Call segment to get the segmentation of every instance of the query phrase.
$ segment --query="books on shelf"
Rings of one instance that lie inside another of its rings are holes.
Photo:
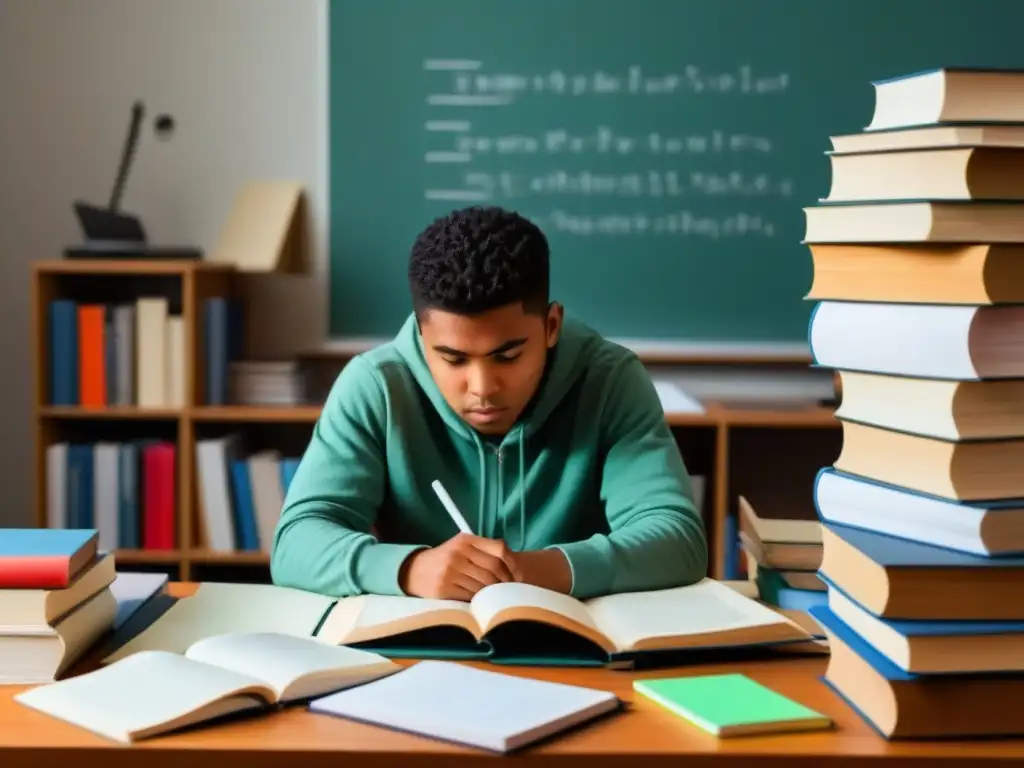
[[[826,586],[826,602],[808,609],[828,636],[830,655],[825,680],[886,738],[1024,735],[1024,719],[1004,703],[1024,697],[1024,488],[1019,475],[1024,453],[1024,312],[1016,305],[1024,295],[1024,187],[1005,181],[1024,156],[1024,73],[942,69],[878,83],[875,115],[864,135],[834,138],[831,160],[838,175],[829,197],[806,209],[806,236],[817,272],[807,299],[816,302],[809,329],[814,364],[838,371],[842,384],[842,449],[834,464],[819,471],[813,497],[823,528],[820,576]]]
[[[168,297],[142,296],[133,301],[111,303],[81,302],[65,298],[51,300],[48,311],[49,404],[55,406],[78,406],[95,408],[113,406],[135,406],[143,408],[181,408],[185,401],[185,356],[187,348],[183,316],[173,313]]]
[[[172,297],[141,295],[133,300],[79,301],[69,297],[50,300],[47,312],[47,404],[54,406],[100,408],[107,407],[130,407],[160,409],[181,409],[192,399],[188,390],[186,358],[193,346],[186,337],[186,322]],[[295,371],[292,361],[281,364],[244,361],[244,304],[230,297],[212,296],[201,301],[195,355],[203,364],[196,369],[202,371],[205,379],[195,393],[205,405],[248,404],[296,404],[303,400],[303,379]]]
[[[300,362],[296,360],[266,361],[259,360],[238,360],[230,363],[229,374],[228,399],[231,403],[242,405],[297,406],[307,402],[306,379]]]
[[[109,551],[120,549],[173,550],[178,546],[177,523],[177,447],[174,442],[156,438],[142,438],[120,442],[104,441],[93,443],[59,441],[46,447],[46,526],[51,529],[74,528],[99,530],[99,548]]]
[[[269,552],[287,491],[298,467],[299,458],[283,456],[278,451],[266,450],[247,454],[241,433],[231,433],[220,437],[197,440],[196,446],[196,476],[203,545],[210,551],[225,552],[238,551]]]

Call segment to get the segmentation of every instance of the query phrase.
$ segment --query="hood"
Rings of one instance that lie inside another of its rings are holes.
[[[586,369],[586,363],[594,346],[599,343],[600,337],[591,329],[566,313],[557,345],[549,354],[547,367],[538,390],[517,423],[501,441],[499,449],[504,451],[516,444],[518,456],[519,492],[519,545],[514,549],[522,549],[525,542],[525,524],[526,518],[524,486],[526,472],[524,444],[527,439],[541,428]],[[486,446],[483,438],[450,407],[437,387],[426,363],[422,341],[414,314],[410,314],[393,342],[396,350],[405,362],[417,383],[429,399],[449,430],[474,444],[477,450],[480,464],[480,487],[476,530],[482,530],[486,508]]]

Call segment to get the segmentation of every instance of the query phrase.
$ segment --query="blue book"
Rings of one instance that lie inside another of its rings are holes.
[[[98,532],[94,529],[58,529],[15,528],[0,530],[0,589],[62,589],[68,587],[79,573],[94,560],[98,553]]]
[[[95,527],[94,505],[94,469],[93,446],[89,444],[69,444],[67,452],[67,511],[66,518],[68,527],[82,529]]]
[[[816,511],[821,522],[846,525],[976,555],[991,556],[1024,555],[1024,499],[1004,499],[980,501],[963,501],[941,497],[855,475],[827,466],[817,473],[813,494]]]
[[[231,461],[230,468],[234,503],[233,507],[237,549],[243,551],[259,551],[260,549],[250,475],[247,462],[244,458]]]
[[[77,307],[74,301],[61,299],[50,302],[48,315],[49,325],[49,403],[55,406],[74,406],[79,404],[78,379],[78,334]]]
[[[926,674],[944,674],[970,672],[1000,672],[1024,670],[1024,621],[890,620],[873,614],[854,600],[833,582],[822,576],[828,587],[828,608],[843,621],[853,627],[862,638],[903,671]]]
[[[295,475],[298,469],[299,464],[301,460],[298,458],[283,458],[280,462],[280,470],[283,495],[287,495],[288,490]]]
[[[205,405],[223,405],[227,403],[228,395],[229,361],[228,339],[229,335],[228,304],[224,297],[212,297],[204,301],[204,337],[206,380]]]
[[[723,533],[723,539],[725,547],[725,556],[724,571],[726,580],[735,580],[740,578],[740,559],[741,551],[738,530],[738,523],[736,515],[727,514],[725,518],[725,527]]]
[[[241,359],[243,355],[244,329],[244,305],[239,301],[224,297],[212,297],[204,300],[204,352],[206,367],[206,382],[205,405],[224,405],[228,403],[229,397],[228,385],[231,363]]]
[[[1024,674],[968,674],[920,675],[903,670],[866,642],[850,627],[825,606],[816,606],[809,612],[825,632],[829,643],[830,657],[824,680],[860,717],[885,738],[963,738],[1024,735],[1024,708],[1004,705],[1009,701],[1020,701],[1024,696]]]
[[[824,554],[819,576],[842,589],[844,593],[875,615],[892,619],[934,620],[945,619],[968,620],[1024,620],[1024,556],[1010,556],[997,558],[978,556],[847,526],[822,523]]]
[[[759,566],[757,570],[756,581],[759,597],[765,603],[787,610],[793,610],[808,613],[811,607],[827,604],[827,593],[822,590],[799,589],[789,586],[780,572],[774,569]]]
[[[119,538],[118,547],[126,549],[137,549],[142,547],[141,524],[142,513],[140,497],[142,470],[142,449],[149,443],[145,441],[128,441],[119,445],[119,489],[118,530]]]

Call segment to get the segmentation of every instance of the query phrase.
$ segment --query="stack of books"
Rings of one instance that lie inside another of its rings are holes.
[[[1011,736],[1024,734],[1024,685],[1024,368],[1024,73],[940,69],[876,83],[875,115],[863,133],[833,138],[831,191],[821,204],[804,209],[815,277],[807,298],[816,302],[808,331],[814,363],[840,373],[843,448],[833,465],[820,470],[813,494],[823,529],[823,555],[819,574],[827,586],[827,604],[810,610],[828,634],[831,653],[825,680],[886,738]]]
[[[118,610],[118,601],[111,587],[116,578],[114,555],[98,552],[98,532],[88,529],[0,529],[0,684],[25,684],[51,682],[57,679],[102,637],[113,629]]]
[[[228,399],[231,404],[254,406],[298,406],[309,402],[304,371],[301,362],[297,360],[266,361],[262,360],[239,360],[229,363]]]
[[[799,614],[808,614],[811,608],[825,603],[825,584],[818,576],[823,554],[822,525],[818,520],[771,518],[759,516],[752,504],[743,496],[738,496],[739,540],[744,554],[748,579],[756,585],[758,598],[768,605]]]

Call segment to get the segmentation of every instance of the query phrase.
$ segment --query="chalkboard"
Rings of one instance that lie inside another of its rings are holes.
[[[811,271],[801,208],[828,194],[830,135],[860,131],[870,120],[875,98],[870,81],[942,65],[1024,66],[1024,0],[398,0],[333,0],[330,7],[330,228],[331,334],[336,338],[391,336],[410,309],[405,262],[415,234],[432,219],[456,207],[477,203],[502,205],[532,217],[550,237],[554,297],[606,335],[634,339],[775,344],[806,341]]]

